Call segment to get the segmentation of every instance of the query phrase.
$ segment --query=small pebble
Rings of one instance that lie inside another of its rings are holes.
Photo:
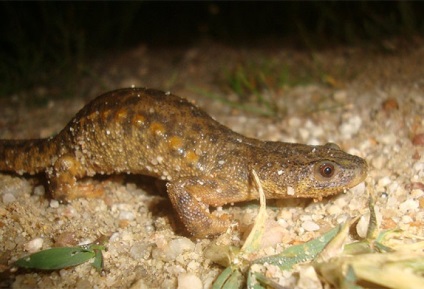
[[[399,105],[396,99],[392,98],[389,98],[384,101],[383,101],[382,105],[382,109],[387,112],[391,112],[399,109]]]
[[[38,196],[42,196],[45,195],[45,190],[44,186],[43,186],[39,185],[41,186],[36,186],[34,189],[34,195]]]
[[[302,224],[302,228],[304,228],[306,232],[307,231],[312,232],[312,231],[316,231],[320,229],[320,226],[319,225],[312,221],[306,221]]]
[[[371,163],[373,167],[379,170],[383,169],[385,167],[387,163],[387,157],[382,155],[376,157],[371,160]]]
[[[154,258],[159,258],[167,262],[175,260],[175,259],[186,251],[193,251],[195,247],[195,245],[190,239],[186,238],[178,238],[180,239],[176,239],[172,240],[164,246],[160,248],[159,247],[155,249],[152,253]]]
[[[39,251],[42,247],[43,243],[43,239],[41,238],[36,238],[32,240],[25,244],[24,248],[27,252],[32,253]]]
[[[135,243],[131,248],[129,253],[132,258],[136,260],[146,259],[149,258],[151,250],[151,246],[148,244],[141,242],[137,242],[139,243]]]
[[[340,90],[336,91],[333,95],[334,100],[338,101],[339,102],[345,102],[347,99],[347,91],[345,90]]]
[[[378,180],[377,186],[378,185],[380,187],[385,187],[391,183],[392,183],[392,179],[391,181],[390,177],[386,176],[387,177],[384,177]]]
[[[16,198],[13,194],[9,193],[6,193],[2,195],[2,202],[6,205],[7,205],[14,202],[15,200],[16,202]]]
[[[399,209],[402,213],[406,213],[408,212],[416,209],[419,208],[419,204],[417,200],[411,199],[409,199],[399,205]]]
[[[191,273],[183,273],[178,276],[178,289],[202,289],[203,287],[202,280],[201,282],[200,278],[195,275]]]
[[[345,138],[349,138],[353,135],[354,135],[358,132],[362,125],[362,118],[358,116],[352,116],[345,122],[340,126],[340,130],[343,135]]]
[[[121,211],[118,218],[120,219],[118,220],[126,220],[130,221],[135,219],[135,215],[131,212],[127,211]]]
[[[59,202],[56,200],[51,200],[50,203],[50,207],[53,208],[58,208],[59,206]]]
[[[412,137],[412,144],[416,146],[424,146],[424,133],[419,133],[421,134],[417,134]]]

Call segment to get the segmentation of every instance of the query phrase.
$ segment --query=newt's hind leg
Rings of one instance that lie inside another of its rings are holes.
[[[64,155],[57,159],[53,167],[48,169],[47,174],[47,178],[50,190],[52,194],[53,198],[64,201],[82,197],[96,197],[103,194],[103,190],[91,183],[85,183],[77,180],[79,180],[87,175],[87,171],[75,157],[70,155]]]

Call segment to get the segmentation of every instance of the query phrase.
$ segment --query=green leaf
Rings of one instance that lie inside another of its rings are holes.
[[[44,250],[24,257],[14,262],[14,265],[21,268],[47,270],[55,270],[75,266],[84,263],[93,258],[95,259],[93,265],[98,271],[102,269],[103,257],[101,251],[105,249],[105,247],[100,245],[83,245],[85,246],[69,247],[61,247]]]
[[[340,231],[341,227],[340,225],[325,233],[323,236],[312,240],[306,243],[292,246],[288,248],[279,254],[271,256],[258,259],[254,261],[254,263],[261,264],[267,263],[279,266],[283,270],[287,270],[291,269],[293,265],[311,260],[313,260],[325,247],[336,235]]]
[[[14,263],[18,267],[31,269],[52,270],[60,269],[77,265],[81,264],[96,256],[95,255],[94,251],[80,247],[62,247],[58,248],[53,248],[41,251],[22,258],[18,260]]]
[[[231,267],[227,267],[218,277],[215,281],[212,287],[212,289],[235,289],[242,288],[244,283],[244,277],[242,273],[236,268]]]

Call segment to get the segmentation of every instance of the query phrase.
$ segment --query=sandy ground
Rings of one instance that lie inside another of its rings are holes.
[[[376,201],[376,210],[381,229],[399,228],[424,237],[424,117],[424,41],[416,39],[410,43],[395,40],[360,48],[344,47],[312,52],[301,52],[273,45],[269,47],[237,49],[213,43],[201,43],[195,46],[171,50],[150,49],[144,45],[123,54],[96,61],[90,69],[99,78],[83,80],[78,95],[71,99],[50,101],[36,105],[22,102],[23,95],[13,95],[9,100],[0,100],[0,138],[33,138],[46,137],[58,132],[75,113],[89,100],[104,91],[134,85],[170,90],[176,94],[193,100],[221,122],[239,132],[262,139],[317,144],[335,142],[348,152],[365,158],[369,165],[369,174],[365,182],[346,192],[319,202],[307,200],[282,200],[271,202],[268,240],[264,242],[261,254],[275,254],[288,246],[315,238],[350,217],[367,214],[368,194],[373,194]],[[107,250],[104,254],[106,272],[99,274],[88,264],[52,272],[25,272],[13,275],[3,274],[0,288],[208,288],[223,268],[204,257],[203,253],[212,240],[198,240],[190,238],[183,232],[166,194],[151,181],[132,176],[111,176],[100,180],[105,189],[105,194],[99,198],[74,200],[66,206],[50,199],[39,179],[0,174],[0,271],[8,272],[7,265],[30,252],[55,246],[67,246],[92,242],[102,236],[107,236]],[[276,104],[278,113],[271,117],[265,117],[243,110],[232,108],[218,100],[206,97],[211,95],[236,99],[235,93],[229,90],[225,80],[226,73],[246,62],[262,60],[275,66],[289,67],[289,71],[302,70],[311,76],[309,81],[298,85],[288,85],[271,90],[263,89],[261,93]],[[224,207],[239,223],[239,228],[231,234],[232,245],[240,246],[246,236],[239,231],[245,231],[253,222],[258,210],[257,202]],[[289,277],[289,282],[277,273],[276,280],[293,288],[306,288]],[[41,86],[35,93],[48,93]]]

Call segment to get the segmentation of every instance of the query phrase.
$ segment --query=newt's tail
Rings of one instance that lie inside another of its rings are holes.
[[[57,154],[57,148],[53,139],[31,139],[29,140],[0,140],[0,171],[15,172],[19,174],[27,173],[32,174],[36,174],[45,171],[47,167],[51,166],[53,155]]]

